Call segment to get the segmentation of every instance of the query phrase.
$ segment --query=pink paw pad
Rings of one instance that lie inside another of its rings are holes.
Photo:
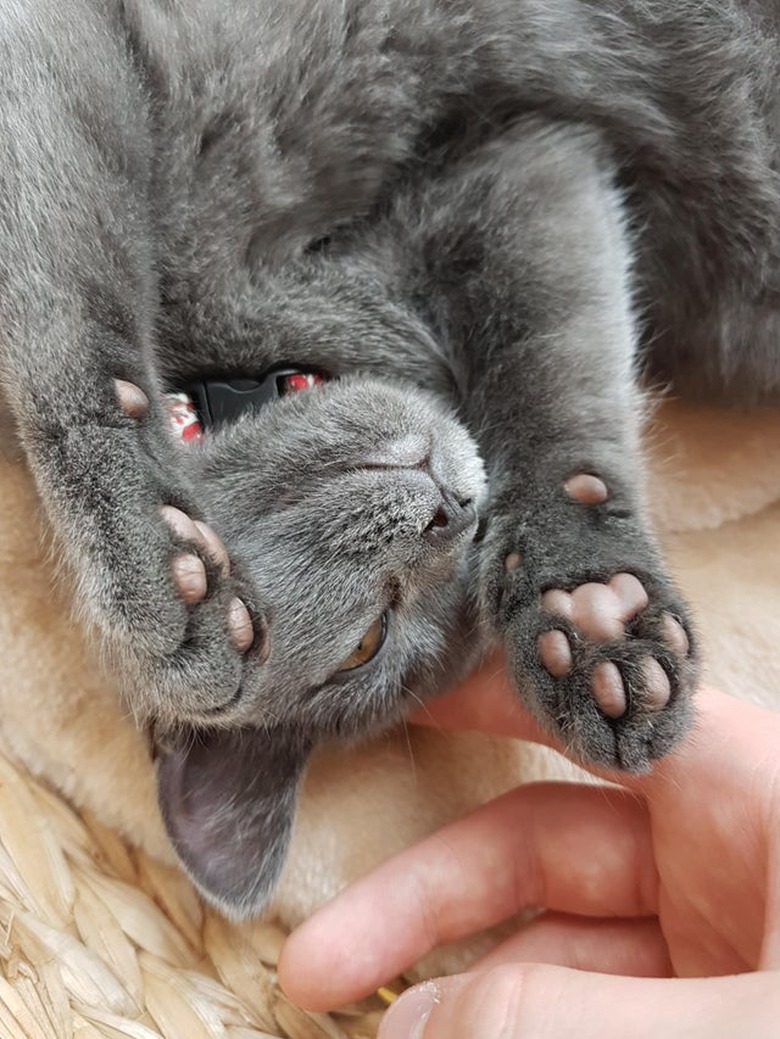
[[[145,416],[149,407],[149,400],[144,391],[138,386],[125,380],[114,380],[115,394],[121,410],[128,418],[139,419]]]
[[[542,607],[545,613],[566,619],[590,639],[602,641],[619,638],[625,634],[625,624],[632,619],[648,605],[649,599],[644,588],[636,577],[627,573],[620,573],[613,576],[608,584],[588,583],[580,586],[570,593],[557,589],[548,590],[542,597]]]
[[[586,583],[569,592],[559,589],[549,589],[542,597],[542,609],[547,616],[564,620],[590,641],[603,643],[623,639],[626,634],[626,624],[639,615],[648,605],[649,597],[641,582],[631,573],[618,573],[606,584]],[[609,718],[618,719],[628,711],[628,693],[620,668],[611,661],[603,661],[594,667],[591,678],[591,692],[601,711]],[[569,637],[563,630],[554,629],[542,633],[537,640],[537,649],[542,665],[555,678],[565,677],[573,669],[573,652]],[[640,663],[643,675],[643,700],[645,708],[651,711],[661,711],[668,703],[671,695],[670,681],[662,665],[651,656],[645,656]],[[679,621],[667,613],[663,619],[664,640],[678,656],[686,656],[689,650],[688,637]]]
[[[171,530],[182,539],[198,544],[220,569],[225,574],[229,573],[230,566],[228,554],[221,540],[211,527],[200,521],[193,521],[184,511],[172,506],[163,506],[161,510],[162,517]],[[189,606],[204,600],[208,590],[206,569],[202,560],[196,554],[184,553],[175,557],[172,563],[172,578],[178,594]],[[255,637],[252,619],[244,603],[238,598],[234,598],[228,606],[226,620],[229,638],[237,652],[245,653],[252,645]]]
[[[568,479],[564,484],[564,491],[572,501],[585,505],[595,505],[602,504],[607,501],[609,494],[606,484],[597,476],[586,473],[580,473]]]
[[[556,678],[564,677],[571,671],[573,664],[573,657],[571,647],[568,639],[564,632],[559,630],[552,630],[542,633],[537,640],[537,649],[543,665],[550,674]]]
[[[591,679],[591,691],[601,711],[609,717],[615,719],[622,717],[627,709],[627,701],[626,692],[622,677],[617,665],[609,661],[605,661],[595,666]]]

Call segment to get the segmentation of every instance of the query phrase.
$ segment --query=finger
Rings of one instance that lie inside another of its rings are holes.
[[[568,914],[546,912],[474,964],[473,970],[480,971],[510,963],[545,963],[602,973],[639,977],[668,977],[672,974],[667,945],[656,917],[632,919],[591,919]]]
[[[741,701],[709,687],[702,687],[696,695],[696,712],[693,731],[675,750],[655,764],[651,773],[638,776],[579,763],[596,775],[649,796],[663,796],[681,786],[697,788],[733,768],[735,780],[740,776],[749,782],[748,763],[754,761],[760,748],[765,746],[767,755],[773,755],[780,739],[780,715]],[[474,730],[494,735],[530,740],[563,751],[562,745],[532,718],[508,679],[502,654],[497,653],[486,661],[481,668],[449,693],[416,710],[410,718],[414,723],[443,729]],[[691,784],[691,775],[697,775],[697,783]]]
[[[581,972],[553,966],[527,965],[496,968],[490,971],[429,982],[405,993],[388,1011],[380,1027],[378,1039],[512,1039],[626,1039],[714,1039],[775,1036],[780,1015],[780,974],[761,973],[693,980],[665,979],[639,979]]]
[[[584,785],[548,783],[521,786],[399,855],[337,897],[307,921],[288,939],[278,968],[283,987],[295,1001],[313,1009],[327,1009],[364,996],[438,946],[476,932],[529,907],[541,906],[579,915],[635,917],[657,913],[657,879],[644,804],[622,790]]]
[[[524,739],[561,749],[561,745],[533,719],[509,681],[502,652],[497,652],[489,657],[478,670],[463,681],[452,691],[429,702],[410,715],[413,723],[442,729],[475,730],[494,735]]]

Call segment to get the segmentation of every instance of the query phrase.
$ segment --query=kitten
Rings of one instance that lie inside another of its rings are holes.
[[[354,737],[395,722],[416,702],[453,684],[496,638],[503,643],[519,694],[543,724],[582,760],[638,771],[669,750],[688,728],[698,653],[686,609],[667,574],[643,511],[638,364],[685,390],[725,391],[747,402],[776,402],[780,388],[780,187],[778,173],[780,20],[772,0],[267,0],[0,0],[0,377],[6,408],[66,562],[76,574],[78,605],[125,684],[128,706],[155,737],[161,809],[176,849],[203,893],[235,916],[255,912],[267,901],[286,854],[298,782],[315,742]],[[179,445],[166,429],[164,395],[219,376],[275,385],[289,369],[309,377],[306,386],[207,430],[199,444]]]

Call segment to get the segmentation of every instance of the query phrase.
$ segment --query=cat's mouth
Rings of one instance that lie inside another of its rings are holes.
[[[216,376],[189,383],[180,389],[163,394],[163,402],[171,432],[184,443],[200,442],[207,430],[215,426],[234,421],[242,414],[255,411],[275,401],[292,394],[312,389],[328,381],[330,377],[321,370],[292,365],[276,366],[259,378],[229,378]]]

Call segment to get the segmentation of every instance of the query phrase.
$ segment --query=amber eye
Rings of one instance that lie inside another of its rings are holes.
[[[374,658],[381,648],[385,640],[387,631],[387,613],[385,612],[369,627],[354,650],[338,667],[338,672],[353,670],[367,663]]]

